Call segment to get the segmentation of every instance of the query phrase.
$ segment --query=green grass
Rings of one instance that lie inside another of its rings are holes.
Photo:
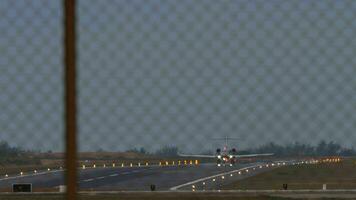
[[[322,189],[322,185],[325,183],[328,189],[356,189],[356,166],[354,160],[346,160],[340,163],[325,163],[309,165],[304,165],[288,166],[275,169],[271,171],[265,172],[249,178],[239,181],[233,183],[224,187],[224,189],[240,189],[244,190],[257,189],[272,189],[277,190],[282,189],[283,184],[288,184],[288,189]]]

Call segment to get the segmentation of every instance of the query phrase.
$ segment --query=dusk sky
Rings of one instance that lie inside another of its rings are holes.
[[[334,141],[348,147],[356,145],[356,1],[314,0],[218,0],[78,0],[78,65],[79,143],[81,151],[94,151],[100,149],[117,151],[141,146],[152,151],[165,145],[174,145],[186,151],[198,152],[218,148],[222,143],[210,139],[227,136],[241,138],[232,144],[239,149],[260,145],[269,142],[284,144],[295,142],[314,144],[321,140]],[[62,21],[61,0],[0,0],[0,139],[25,148],[59,151],[63,149],[63,102]]]

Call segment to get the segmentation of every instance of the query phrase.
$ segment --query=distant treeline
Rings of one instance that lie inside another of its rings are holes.
[[[33,156],[34,153],[38,153],[40,151],[36,150],[25,150],[18,147],[12,146],[7,142],[5,141],[0,141],[0,165],[6,165],[10,164],[21,165],[26,165],[30,164],[33,165],[37,165],[41,163],[39,158]]]
[[[0,141],[0,164],[10,164],[8,163],[15,164],[24,164],[28,162],[30,160],[24,159],[26,153],[27,152],[17,147],[13,147],[8,144],[8,143],[4,141]]]
[[[298,143],[298,142],[291,144],[286,145],[282,145],[276,144],[272,142],[261,146],[260,147],[247,149],[248,150],[237,152],[241,154],[248,153],[273,153],[277,156],[356,156],[356,151],[352,148],[346,148],[336,143],[331,141],[332,142],[321,141],[317,145],[311,146],[313,145]]]
[[[255,148],[251,148],[244,150],[239,151],[236,153],[241,154],[268,153],[274,153],[275,156],[356,156],[356,151],[352,148],[346,148],[334,142],[321,141],[316,145],[303,144],[298,142],[284,145],[276,144],[272,142]],[[161,156],[177,156],[179,151],[178,147],[174,146],[165,146],[160,149],[154,152],[148,152],[145,148],[141,148],[137,149],[136,148],[128,150],[127,152],[133,152]],[[200,154],[213,154],[216,152],[209,150],[208,151],[200,152]],[[188,154],[190,153],[184,152]]]
[[[137,153],[153,155],[160,156],[167,156],[165,157],[177,156],[179,151],[178,147],[174,146],[163,146],[163,147],[154,152],[149,152],[144,148],[142,147],[138,149],[136,148],[131,149],[126,152],[133,152]]]
[[[322,141],[315,145],[303,144],[298,142],[290,144],[284,145],[277,144],[272,142],[258,147],[241,150],[237,152],[238,154],[269,153],[273,153],[277,156],[356,156],[356,152],[355,149],[342,147],[341,145],[331,141],[331,142]],[[31,163],[35,162],[31,153],[35,153],[37,151],[23,150],[17,147],[10,146],[6,141],[0,141],[0,164],[9,164],[7,163],[22,164]],[[144,148],[135,148],[125,151],[128,152],[132,152],[149,155],[171,157],[177,156],[180,151],[178,147],[174,146],[163,146],[163,147],[153,152],[149,152]],[[216,150],[211,150],[203,152],[197,152],[203,154],[214,154]],[[190,152],[183,152],[188,154]]]

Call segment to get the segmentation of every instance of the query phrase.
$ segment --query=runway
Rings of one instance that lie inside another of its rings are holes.
[[[156,190],[161,191],[169,190],[173,187],[199,179],[255,165],[257,163],[251,163],[247,164],[237,164],[234,166],[217,167],[216,164],[185,165],[177,166],[152,166],[130,167],[115,167],[99,168],[81,169],[79,172],[78,183],[80,190],[85,191],[146,191],[150,190],[150,185],[153,184],[156,186]],[[10,190],[13,183],[32,183],[34,191],[49,190],[49,189],[58,190],[59,185],[64,185],[64,175],[63,171],[58,171],[49,173],[32,176],[27,176],[0,180],[0,190],[3,191]]]

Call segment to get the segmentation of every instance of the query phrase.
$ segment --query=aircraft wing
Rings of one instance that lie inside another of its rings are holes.
[[[271,156],[275,154],[271,153],[265,153],[263,154],[252,154],[238,155],[234,155],[238,158],[245,158],[252,157],[267,156]]]
[[[182,154],[178,153],[178,156],[185,157],[192,157],[207,158],[215,158],[218,156],[214,155],[194,155]]]

